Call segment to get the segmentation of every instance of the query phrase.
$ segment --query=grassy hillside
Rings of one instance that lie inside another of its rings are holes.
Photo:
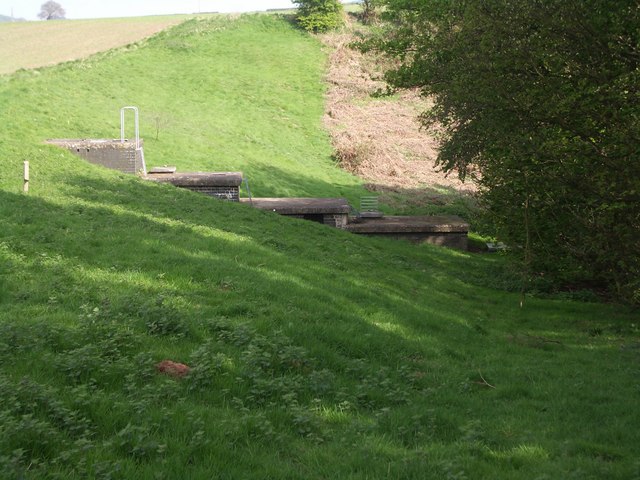
[[[14,72],[20,69],[28,69],[57,64],[61,62],[80,59],[99,52],[126,45],[148,37],[172,25],[176,25],[186,19],[185,14],[175,16],[156,16],[133,18],[89,20],[77,20],[7,23],[0,26],[0,75]],[[0,22],[4,21],[0,15]],[[3,17],[9,21],[10,17]]]
[[[51,137],[84,138],[111,138],[119,136],[119,108],[125,105],[137,105],[142,111],[141,135],[145,140],[145,152],[149,165],[173,164],[181,170],[241,170],[250,179],[255,195],[345,195],[354,199],[362,193],[357,179],[332,167],[331,150],[325,133],[320,129],[323,106],[323,55],[318,43],[284,23],[263,14],[251,20],[232,22],[223,19],[188,22],[167,34],[161,33],[143,47],[134,46],[114,54],[106,54],[58,68],[19,73],[5,80],[4,110],[16,120],[5,127],[8,137],[19,143],[34,144]],[[46,118],[46,122],[33,122],[38,117]]]
[[[142,126],[149,163],[175,163],[182,169],[240,169],[247,172],[258,195],[360,195],[359,180],[333,168],[326,134],[321,130],[323,57],[319,43],[269,15],[234,20],[192,21],[133,48],[58,67],[2,78],[0,91],[0,221],[0,470],[5,478],[158,478],[425,479],[635,478],[640,474],[638,392],[640,341],[637,312],[611,306],[531,298],[521,310],[500,258],[358,237],[311,223],[288,219],[98,168],[40,142],[46,137],[114,137],[120,105],[135,104],[147,112]],[[157,373],[154,364],[167,358],[193,367],[190,376],[178,381]],[[28,195],[20,193],[22,160],[32,161],[32,187]],[[156,142],[154,114],[167,120]]]

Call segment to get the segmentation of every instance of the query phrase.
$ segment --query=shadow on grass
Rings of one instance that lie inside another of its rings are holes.
[[[355,350],[387,352],[391,344],[397,352],[421,348],[410,337],[428,325],[436,332],[445,326],[468,331],[467,318],[475,317],[473,300],[478,298],[474,286],[441,273],[448,268],[468,277],[469,257],[454,252],[400,245],[360,238],[321,226],[287,219],[242,205],[223,203],[186,191],[129,180],[120,184],[89,177],[76,176],[66,180],[65,206],[52,204],[33,197],[3,194],[5,205],[15,205],[13,218],[5,219],[8,242],[17,252],[35,260],[30,270],[40,285],[37,301],[46,301],[50,297],[63,298],[73,292],[71,305],[76,308],[85,303],[100,304],[105,294],[123,298],[164,294],[196,299],[212,315],[237,315],[256,318],[268,325],[279,327],[290,325],[295,337],[295,324],[301,321],[331,342],[343,344],[353,340],[353,331],[360,331]],[[35,275],[43,256],[61,259],[51,275]],[[374,335],[381,328],[375,324],[401,325],[397,334]],[[299,318],[292,322],[286,311],[290,307],[298,311]],[[472,303],[459,305],[461,298],[469,298]],[[11,237],[23,239],[13,247]]]
[[[170,298],[181,316],[194,325],[196,336],[162,345],[146,342],[155,355],[170,354],[181,359],[209,334],[199,326],[203,320],[223,318],[235,324],[247,323],[269,338],[280,330],[319,361],[318,368],[329,369],[355,398],[360,394],[381,395],[377,410],[365,407],[359,412],[343,413],[345,427],[338,427],[334,418],[320,416],[323,431],[341,431],[359,445],[351,461],[353,468],[382,472],[378,459],[369,468],[363,460],[375,455],[387,462],[404,461],[403,478],[419,478],[426,468],[434,468],[433,474],[443,474],[443,468],[426,465],[410,452],[447,445],[447,458],[465,457],[467,462],[482,464],[484,456],[473,452],[472,443],[480,441],[497,453],[527,442],[525,436],[502,436],[499,425],[537,426],[547,432],[538,440],[551,450],[567,438],[558,416],[582,386],[571,387],[564,400],[556,401],[559,386],[587,364],[602,373],[610,346],[588,347],[591,340],[582,335],[576,319],[591,324],[598,315],[612,310],[566,303],[534,301],[530,309],[518,309],[515,295],[479,287],[472,270],[482,271],[491,260],[477,259],[459,252],[358,237],[311,223],[287,219],[243,205],[220,202],[188,191],[126,179],[120,182],[78,175],[65,179],[58,196],[50,199],[0,192],[3,229],[0,236],[3,317],[38,323],[57,321],[72,325],[85,304],[92,307],[108,303],[112,313],[124,318],[133,308],[159,296]],[[404,399],[396,381],[379,374],[391,368],[407,368],[421,387]],[[332,439],[328,447],[313,446],[300,455],[308,461],[334,457],[345,446]],[[497,427],[477,424],[486,414]],[[606,414],[602,408],[593,407],[594,419]],[[498,389],[485,388],[479,383],[485,378]],[[545,362],[545,372],[531,367],[537,362]],[[549,379],[547,370],[565,365]],[[444,409],[425,416],[424,410],[433,407]],[[264,408],[257,406],[248,410],[258,416]],[[408,433],[412,428],[424,433],[424,438]],[[571,400],[575,410],[586,399]],[[303,178],[309,188],[324,188]],[[537,348],[547,338],[551,348]],[[580,435],[590,435],[588,421]],[[363,358],[367,367],[354,369]],[[597,376],[588,381],[597,387]]]
[[[234,310],[229,305],[235,303],[239,311],[262,312],[278,311],[292,302],[303,308],[305,317],[319,316],[318,329],[328,319],[349,329],[377,311],[410,330],[430,326],[437,330],[446,325],[463,325],[466,330],[477,320],[477,304],[491,304],[496,293],[488,287],[501,285],[497,278],[503,267],[499,258],[480,259],[458,252],[357,237],[321,226],[288,219],[240,205],[220,202],[186,191],[128,180],[120,184],[92,177],[77,176],[66,179],[65,206],[52,204],[33,197],[3,194],[5,205],[15,205],[13,216],[5,220],[9,244],[13,237],[30,239],[28,248],[32,257],[45,252],[50,256],[61,255],[73,266],[76,278],[70,278],[59,284],[85,285],[78,275],[79,265],[98,277],[110,278],[109,271],[124,272],[135,271],[139,277],[130,287],[137,294],[151,295],[171,278],[174,292],[188,288],[188,295],[201,295],[222,314]],[[98,301],[101,280],[87,290],[84,300]],[[218,291],[221,285],[231,283],[230,291]],[[537,302],[535,309],[546,309],[544,302]],[[509,315],[522,316],[515,307]],[[514,296],[509,302],[514,308],[518,301]],[[384,338],[379,345],[382,350],[389,339]],[[310,188],[322,188],[306,180]],[[407,347],[399,343],[398,352]],[[160,276],[166,281],[155,283]],[[127,290],[116,288],[122,294]]]
[[[249,179],[252,193],[256,197],[344,197],[354,206],[358,206],[360,197],[369,193],[355,178],[346,175],[342,177],[346,183],[339,184],[337,178],[332,178],[328,181],[318,180],[317,176],[308,176],[303,173],[294,174],[277,167],[258,164],[254,164],[245,172]],[[260,179],[269,179],[269,183],[260,184]]]
[[[92,181],[83,185],[65,208],[33,197],[2,194],[4,205],[15,206],[14,215],[4,219],[7,235],[3,241],[13,253],[25,259],[19,274],[26,281],[14,283],[14,297],[45,304],[52,297],[69,300],[73,310],[83,304],[100,304],[108,295],[111,303],[118,304],[118,298],[151,297],[162,294],[196,299],[210,315],[237,315],[265,322],[272,327],[287,326],[280,317],[289,305],[295,305],[305,319],[323,330],[327,322],[341,330],[363,329],[372,335],[377,328],[363,319],[385,310],[383,317],[396,318],[398,306],[404,304],[407,316],[417,322],[425,311],[403,297],[403,288],[386,284],[380,272],[370,275],[357,260],[362,257],[367,269],[376,266],[361,253],[363,243],[345,233],[306,223],[296,222],[238,205],[226,204],[168,187],[160,203],[154,204],[152,197],[163,190],[144,184],[132,191],[107,189],[108,183]],[[394,341],[398,351],[408,349],[409,338],[387,333],[380,337],[378,347],[382,352]],[[408,269],[410,264],[399,256],[386,259]],[[167,205],[167,201],[191,205],[189,209]],[[355,254],[350,258],[343,250]]]
[[[450,186],[440,185],[407,188],[376,184],[366,184],[365,188],[380,195],[381,202],[389,206],[392,211],[398,214],[409,215],[456,215],[477,225],[481,212],[475,193],[471,191],[461,191]]]

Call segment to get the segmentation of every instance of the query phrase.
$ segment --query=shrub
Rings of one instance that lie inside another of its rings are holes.
[[[306,30],[315,33],[324,32],[338,28],[343,24],[343,8],[341,3],[337,0],[293,0],[298,7],[297,20],[300,26]]]
[[[638,2],[603,0],[531,2],[527,0],[408,2],[404,0],[387,0],[388,29],[377,46],[402,61],[401,66],[387,75],[390,82],[397,87],[419,87],[436,102],[434,108],[423,116],[426,125],[436,127],[443,140],[439,158],[440,166],[463,174],[477,172],[482,196],[499,237],[508,242],[523,264],[525,277],[551,279],[555,286],[604,289],[632,302],[638,299],[640,268],[640,150],[640,104],[638,68],[640,38]]]

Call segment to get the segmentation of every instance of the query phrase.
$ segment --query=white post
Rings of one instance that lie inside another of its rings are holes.
[[[29,189],[29,161],[24,161],[24,176],[23,191],[28,193]]]

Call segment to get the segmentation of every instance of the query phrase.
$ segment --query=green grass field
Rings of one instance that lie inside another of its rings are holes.
[[[272,15],[190,21],[135,46],[72,63],[0,77],[0,361],[0,470],[2,478],[279,479],[638,479],[640,339],[638,312],[618,306],[531,297],[521,309],[516,284],[501,256],[479,256],[440,248],[358,237],[309,222],[293,220],[95,167],[41,141],[50,137],[117,137],[119,107],[133,103],[143,111],[142,131],[148,164],[176,164],[180,170],[242,170],[249,177],[254,195],[343,195],[353,201],[364,192],[358,179],[335,168],[327,135],[322,129],[324,57],[320,43]],[[167,358],[193,367],[189,376],[179,381],[155,373],[154,364]],[[30,193],[21,193],[23,160],[32,162]]]

